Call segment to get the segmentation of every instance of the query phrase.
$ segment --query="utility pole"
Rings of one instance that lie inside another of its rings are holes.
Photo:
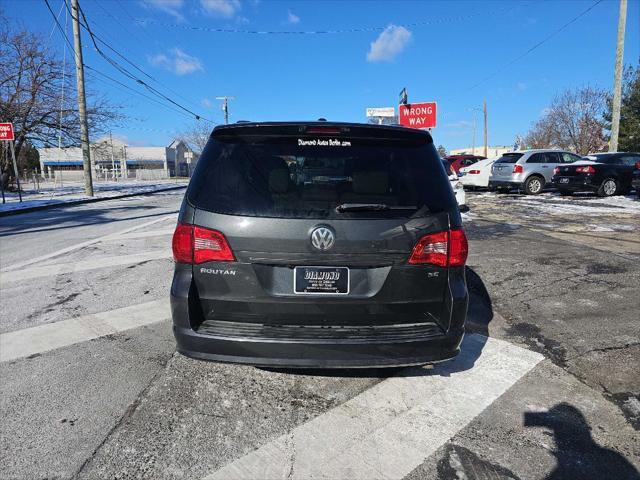
[[[109,132],[110,144],[111,161],[112,165],[112,176],[114,181],[117,180],[116,173],[115,161],[113,147],[112,133],[111,131]]]
[[[627,0],[620,0],[619,19],[617,35],[617,43],[614,82],[614,91],[612,109],[612,118],[611,135],[609,147],[609,152],[614,152],[618,150],[619,127],[620,123],[621,107],[622,83],[623,64],[624,42],[626,22]]]
[[[487,118],[487,108],[486,99],[485,97],[483,105],[484,121],[484,156],[488,158],[488,139]]]
[[[71,4],[73,28],[75,57],[79,119],[81,135],[81,143],[83,155],[83,161],[85,192],[87,196],[93,197],[92,171],[88,129],[86,113],[86,102],[84,78],[84,69],[80,33],[78,0],[71,0]]]
[[[228,119],[229,115],[228,110],[228,102],[229,100],[233,100],[236,98],[232,96],[221,96],[215,98],[223,101],[222,109],[224,113],[225,124],[229,124]]]

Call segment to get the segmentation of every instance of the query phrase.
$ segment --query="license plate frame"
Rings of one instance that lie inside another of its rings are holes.
[[[346,267],[318,266],[295,266],[293,273],[293,292],[297,295],[348,295],[350,292],[350,269]],[[314,271],[316,273],[339,273],[338,278],[331,278],[331,275],[313,276]],[[310,279],[307,275],[307,272],[312,275]]]

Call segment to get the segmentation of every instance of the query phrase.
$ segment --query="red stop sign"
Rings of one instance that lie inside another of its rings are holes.
[[[399,120],[400,124],[406,127],[421,129],[428,128],[436,128],[436,122],[437,106],[436,102],[421,102],[423,103],[403,104],[399,105]]]
[[[11,141],[14,140],[14,134],[13,127],[12,123],[0,123],[0,141],[3,140],[7,140]]]

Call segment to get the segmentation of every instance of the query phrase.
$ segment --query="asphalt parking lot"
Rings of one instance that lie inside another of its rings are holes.
[[[345,478],[448,479],[640,479],[640,299],[640,201],[631,196],[604,200],[593,196],[562,197],[549,192],[537,197],[469,192],[465,226],[470,242],[468,277],[471,299],[468,332],[459,358],[430,368],[348,371],[283,371],[196,361],[175,353],[167,301],[172,268],[170,240],[183,191],[178,191],[0,218],[0,282],[2,310],[0,325],[0,479],[72,478],[93,479],[134,478],[159,479]]]

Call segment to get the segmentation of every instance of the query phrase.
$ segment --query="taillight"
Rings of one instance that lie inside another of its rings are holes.
[[[178,224],[173,236],[172,243],[173,256],[175,261],[181,263],[187,263],[191,264],[193,261],[193,251],[192,247],[193,241],[193,228],[189,225]]]
[[[555,167],[553,171],[554,174],[558,174],[560,173],[560,169],[559,167]]]
[[[480,174],[480,171],[478,170],[471,170],[466,173],[470,174]]]
[[[194,226],[194,263],[198,264],[210,261],[234,261],[235,257],[224,236],[221,232],[204,228],[198,226]]]
[[[635,164],[635,169],[640,170],[640,161],[637,161]]]
[[[178,224],[174,233],[172,244],[174,260],[179,263],[196,264],[212,261],[236,261],[233,253],[224,235],[220,232],[198,226]]]
[[[586,166],[584,167],[576,167],[576,172],[579,173],[584,173],[591,174],[595,173],[595,169],[591,166]]]
[[[514,174],[519,173],[523,173],[523,169],[522,165],[516,164],[513,168],[513,172]]]
[[[454,267],[460,267],[465,265],[468,255],[468,244],[465,232],[461,229],[452,229],[449,233],[449,266]]]
[[[422,237],[415,246],[408,263],[413,265],[420,264],[430,264],[442,267],[457,267],[465,265],[468,253],[468,245],[466,235],[462,229],[451,229],[453,230],[429,234]]]

